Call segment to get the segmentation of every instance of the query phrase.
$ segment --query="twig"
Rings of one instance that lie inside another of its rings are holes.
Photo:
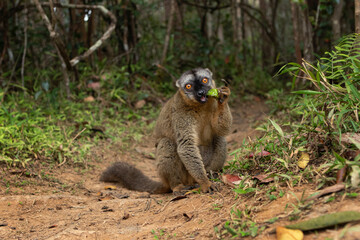
[[[145,209],[144,210],[144,211],[148,211],[150,208],[152,199],[150,198],[151,199],[147,200]]]
[[[21,68],[21,78],[23,90],[25,88],[24,77],[25,59],[26,57],[28,36],[27,35],[28,17],[28,10],[26,2],[25,1],[24,18],[25,22],[24,29],[24,48],[22,57]],[[25,90],[24,91],[25,93]]]
[[[66,163],[66,158],[64,156],[64,161],[62,161],[59,165],[58,163],[58,167],[59,167]]]
[[[174,83],[175,83],[177,79],[176,78],[176,77],[169,72],[165,67],[160,64],[156,64],[157,67],[162,69],[163,70],[172,78]]]
[[[167,206],[171,203],[171,200],[169,201],[159,210],[154,213],[157,214],[164,211]]]
[[[71,139],[69,146],[73,143],[73,142],[82,132],[86,130],[86,128],[82,129],[79,133],[77,133],[73,139]],[[59,164],[58,166],[62,166],[66,161],[66,159],[64,156],[64,161]]]
[[[77,133],[75,137],[71,140],[70,144],[72,144],[72,143],[80,134],[86,130],[86,128],[84,128],[78,133]]]

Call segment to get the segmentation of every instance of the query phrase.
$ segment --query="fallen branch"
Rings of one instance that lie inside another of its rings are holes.
[[[310,196],[309,196],[307,200],[314,200],[328,194],[341,191],[345,189],[345,185],[344,183],[340,183],[323,189],[318,192],[315,193]]]

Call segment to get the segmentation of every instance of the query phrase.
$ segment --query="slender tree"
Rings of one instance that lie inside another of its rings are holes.
[[[354,0],[355,2],[355,31],[356,33],[360,33],[360,0]]]
[[[169,0],[170,2],[170,12],[168,21],[167,26],[167,30],[164,42],[164,45],[161,60],[161,64],[163,64],[166,58],[167,53],[169,45],[171,32],[172,32],[173,22],[175,10],[175,0]]]
[[[345,4],[345,1],[343,0],[339,0],[339,2],[335,5],[334,12],[331,19],[332,23],[333,40],[335,40],[335,41],[341,37],[341,27],[340,22]],[[354,0],[356,1],[358,0]]]
[[[292,20],[293,26],[293,30],[294,46],[295,50],[296,62],[299,64],[301,64],[302,60],[302,56],[300,44],[300,33],[299,28],[300,30],[299,21],[299,12],[297,3],[296,3],[292,1],[291,4]]]

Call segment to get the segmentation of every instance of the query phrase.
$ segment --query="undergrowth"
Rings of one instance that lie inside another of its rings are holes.
[[[225,168],[226,172],[239,175],[243,177],[241,181],[234,190],[237,194],[274,196],[267,199],[271,201],[276,199],[281,187],[295,187],[307,183],[314,184],[319,189],[337,183],[345,182],[347,189],[359,189],[360,179],[360,127],[359,116],[360,94],[360,35],[352,34],[343,38],[334,49],[314,64],[308,62],[304,60],[302,64],[289,63],[280,70],[279,74],[290,73],[293,77],[293,86],[300,81],[307,81],[303,90],[296,90],[289,95],[278,89],[268,92],[269,105],[272,110],[272,115],[268,121],[256,128],[264,133],[262,137],[245,143],[238,149],[230,154],[235,158]],[[251,216],[240,215],[240,220],[233,219],[226,222],[221,231],[217,229],[219,238],[230,237],[253,236],[251,228],[261,229],[260,225],[251,222]],[[253,177],[258,175],[264,175],[268,178],[272,178],[273,182],[266,186]],[[296,219],[302,208],[293,206],[295,215],[290,215],[289,220]],[[274,194],[269,194],[270,188],[274,188]],[[339,173],[347,169],[347,174]]]
[[[90,73],[82,77],[93,80],[85,81],[75,89],[71,100],[65,99],[59,95],[59,89],[46,85],[46,80],[31,89],[18,88],[14,85],[0,89],[0,99],[2,103],[0,109],[0,162],[10,167],[18,166],[27,167],[34,164],[56,164],[73,163],[82,164],[92,160],[91,151],[101,138],[115,141],[123,141],[125,146],[130,137],[136,141],[140,139],[142,135],[149,133],[153,125],[152,121],[158,113],[158,109],[145,101],[145,105],[138,109],[133,106],[137,101],[146,100],[149,94],[147,89],[141,91],[141,94],[135,94],[141,87],[138,80],[134,80],[131,84],[127,85],[128,77],[126,72],[122,69],[112,69],[112,71],[104,71],[98,74]],[[96,82],[96,88],[86,84]]]

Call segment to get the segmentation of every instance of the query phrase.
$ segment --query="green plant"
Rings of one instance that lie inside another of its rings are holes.
[[[290,181],[294,184],[299,184],[298,179],[306,179],[310,182],[319,171],[314,171],[314,163],[303,169],[299,169],[298,162],[302,152],[308,154],[310,159],[316,159],[317,168],[322,169],[326,173],[318,179],[322,185],[332,180],[331,175],[337,170],[342,168],[346,165],[358,166],[360,162],[356,159],[350,162],[341,155],[344,151],[344,146],[351,149],[358,143],[354,142],[346,145],[340,144],[344,132],[356,133],[360,131],[359,111],[360,101],[360,77],[360,54],[359,49],[360,34],[352,34],[343,38],[331,53],[329,52],[315,64],[304,61],[302,65],[295,63],[289,63],[280,70],[280,74],[289,73],[294,75],[293,84],[300,78],[309,80],[312,89],[308,89],[293,91],[292,95],[283,94],[283,90],[274,90],[269,93],[269,102],[277,111],[277,119],[272,119],[256,128],[264,133],[263,137],[243,146],[232,153],[235,157],[226,170],[233,172],[242,172],[255,167],[260,168],[264,173],[272,171],[274,176],[285,181]],[[268,157],[264,157],[255,155],[264,150],[272,154]],[[255,153],[253,158],[247,157],[250,153]]]
[[[178,234],[175,233],[171,235],[170,234],[166,234],[166,231],[162,229],[158,229],[156,230],[152,229],[151,232],[153,234],[153,238],[157,240],[162,239],[176,239],[176,235]]]
[[[233,238],[244,237],[248,236],[255,237],[262,232],[265,228],[265,226],[259,226],[254,222],[251,220],[248,209],[243,210],[245,211],[240,211],[239,209],[235,209],[233,208],[230,213],[231,215],[232,220],[230,221],[226,221],[223,226],[222,230],[216,229],[215,230],[218,234],[220,238],[226,238],[230,237]]]
[[[338,136],[341,141],[341,132],[355,132],[359,131],[359,116],[360,94],[359,90],[360,84],[360,47],[359,43],[360,39],[360,34],[352,34],[342,38],[338,45],[334,47],[334,50],[326,53],[326,57],[321,58],[316,64],[312,64],[304,60],[302,65],[294,63],[289,64],[280,71],[282,73],[290,73],[294,75],[294,81],[299,77],[308,80],[312,83],[316,90],[302,90],[294,91],[294,93],[303,95],[307,100],[299,104],[297,110],[303,113],[302,122],[309,121],[313,127],[320,127],[327,130],[330,134],[334,134]]]

